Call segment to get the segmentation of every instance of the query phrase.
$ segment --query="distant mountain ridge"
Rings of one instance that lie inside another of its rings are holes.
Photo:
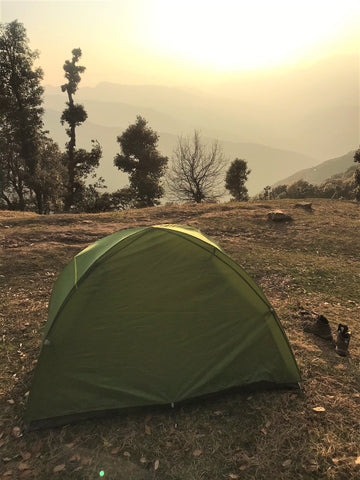
[[[77,131],[77,145],[89,149],[91,139],[97,139],[103,147],[103,158],[100,164],[99,172],[105,179],[110,191],[124,186],[128,181],[127,176],[113,167],[113,158],[120,148],[115,139],[141,114],[159,135],[159,150],[170,159],[177,143],[178,136],[191,135],[195,129],[200,130],[204,140],[210,144],[214,139],[219,139],[229,163],[237,157],[246,160],[251,171],[247,184],[250,195],[255,195],[267,185],[278,184],[281,177],[290,182],[298,178],[299,169],[312,182],[322,181],[332,175],[345,170],[352,160],[345,165],[337,166],[336,158],[341,158],[343,152],[357,148],[359,140],[359,101],[358,88],[359,68],[358,59],[353,56],[340,56],[327,59],[306,67],[295,67],[289,71],[258,74],[236,73],[220,81],[215,85],[196,88],[156,85],[126,85],[102,82],[94,87],[80,87],[76,94],[75,101],[83,104],[88,114],[88,119]],[[64,127],[60,125],[60,116],[65,107],[66,97],[59,87],[46,86],[45,91],[45,124],[61,147],[68,141]],[[326,166],[320,168],[320,159],[332,158]]]
[[[228,164],[237,157],[246,160],[251,171],[247,184],[250,195],[254,195],[266,186],[277,180],[280,171],[290,175],[302,165],[312,166],[317,162],[314,158],[299,153],[248,142],[232,142],[219,139],[218,140],[222,147],[224,155],[228,160]],[[112,127],[94,124],[88,120],[77,130],[77,147],[90,148],[92,139],[98,140],[103,150],[103,157],[100,161],[99,174],[104,177],[109,190],[112,191],[122,187],[128,183],[128,177],[113,165],[114,156],[119,152],[119,145],[116,140],[117,136],[121,134],[130,122],[125,123],[124,118],[121,125]],[[65,129],[60,123],[61,112],[46,108],[44,118],[46,127],[56,142],[63,148],[68,139],[65,133]],[[159,149],[161,153],[169,157],[169,162],[178,141],[178,135],[158,130],[159,136]],[[203,141],[210,145],[216,138],[203,135]]]
[[[359,71],[358,57],[343,55],[322,60],[312,65],[292,68],[286,71],[255,73],[235,73],[227,78],[219,79],[219,83],[196,88],[160,85],[131,85],[102,82],[93,87],[80,86],[75,98],[76,102],[83,103],[89,115],[89,122],[111,127],[133,123],[137,114],[143,114],[155,130],[177,135],[186,134],[197,128],[206,136],[234,142],[260,144],[295,152],[300,152],[314,158],[330,158],[357,147],[359,135],[359,95],[358,91]],[[64,107],[66,99],[60,88],[47,86],[45,90],[45,102],[48,108],[61,111]]]
[[[282,185],[288,185],[299,180],[304,180],[314,185],[318,185],[335,175],[344,174],[350,167],[354,166],[354,155],[355,151],[351,151],[342,156],[330,159],[310,168],[303,169],[273,184],[273,186]]]

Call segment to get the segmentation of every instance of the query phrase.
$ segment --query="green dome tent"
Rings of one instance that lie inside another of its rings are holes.
[[[212,239],[192,228],[175,225],[160,225],[119,231],[94,243],[73,258],[60,275],[52,292],[45,332],[29,398],[25,419],[32,428],[60,424],[109,410],[156,404],[169,404],[238,386],[258,385],[279,386],[298,385],[300,373],[285,334],[276,314],[261,289]]]

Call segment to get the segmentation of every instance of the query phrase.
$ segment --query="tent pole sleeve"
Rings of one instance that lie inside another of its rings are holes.
[[[77,285],[77,266],[76,257],[74,257],[74,285],[76,289],[78,288]]]

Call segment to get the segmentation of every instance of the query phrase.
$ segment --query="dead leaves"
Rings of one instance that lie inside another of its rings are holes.
[[[324,407],[320,406],[318,407],[313,407],[312,410],[319,413],[324,412],[327,410]]]
[[[309,460],[309,462],[306,468],[307,471],[311,472],[315,472],[319,470],[319,466],[316,460],[312,459],[314,460]]]
[[[196,449],[193,453],[194,458],[195,457],[199,457],[202,453],[202,450],[198,449]]]
[[[351,457],[343,457],[339,458],[335,457],[331,459],[334,465],[342,464],[347,463],[353,464],[357,466],[360,465],[360,456],[355,457],[357,458]]]
[[[80,461],[81,465],[87,466],[85,465],[91,465],[92,461],[92,458],[84,456],[82,456]]]
[[[145,423],[144,430],[146,435],[151,435],[151,429],[149,425],[148,424],[152,418],[152,415],[150,414],[146,416],[144,422]]]
[[[16,427],[13,427],[12,432],[13,437],[18,438],[22,436],[22,434],[20,428],[18,426],[14,426]]]
[[[103,445],[106,447],[110,447],[112,446],[111,442],[109,442],[106,438],[102,437]]]
[[[27,451],[23,452],[20,452],[21,456],[24,462],[25,461],[26,461],[30,459],[31,457],[31,453]]]
[[[66,447],[70,449],[72,449],[74,447],[75,443],[76,442],[73,442],[65,444]]]
[[[271,425],[271,422],[269,421],[267,421],[265,425],[260,431],[265,435],[267,435],[268,430]]]
[[[149,423],[152,418],[152,416],[153,415],[149,414],[145,417],[144,423],[146,424]]]
[[[58,465],[53,468],[53,472],[56,473],[58,473],[64,470],[65,470],[65,464],[60,464]]]
[[[72,456],[69,461],[72,462],[80,462],[81,458],[82,457],[78,454],[76,454]]]

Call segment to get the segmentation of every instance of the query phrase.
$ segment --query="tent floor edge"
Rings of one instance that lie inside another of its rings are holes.
[[[79,423],[79,422],[97,418],[104,419],[109,418],[123,414],[127,414],[143,410],[146,414],[152,411],[167,408],[174,410],[175,407],[193,404],[202,400],[209,400],[222,397],[226,397],[234,393],[245,394],[270,390],[284,391],[293,390],[303,391],[301,385],[296,382],[281,383],[281,384],[264,381],[254,383],[240,386],[231,387],[227,389],[177,401],[164,404],[160,404],[132,407],[127,407],[111,409],[89,411],[30,421],[27,426],[28,432],[50,428],[57,428],[65,425]]]

